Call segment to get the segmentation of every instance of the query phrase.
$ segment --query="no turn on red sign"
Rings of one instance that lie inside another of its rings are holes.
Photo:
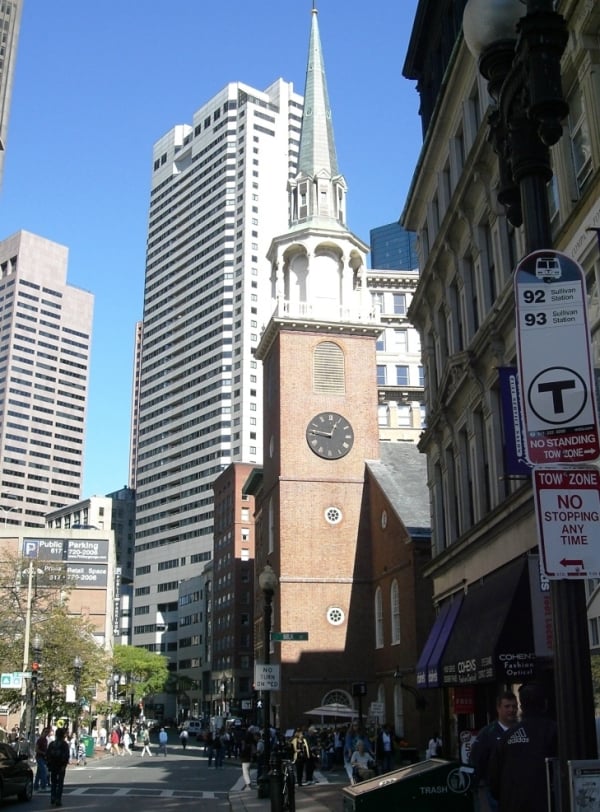
[[[534,492],[539,535],[542,569],[550,579],[600,578],[600,546],[597,542],[598,524],[600,520],[600,472],[595,468],[564,469],[536,468],[533,473]]]
[[[539,465],[592,462],[600,456],[600,440],[597,423],[594,379],[592,370],[584,272],[580,266],[566,255],[552,250],[541,250],[524,257],[514,273],[514,286],[517,321],[518,362],[527,459],[534,465]]]

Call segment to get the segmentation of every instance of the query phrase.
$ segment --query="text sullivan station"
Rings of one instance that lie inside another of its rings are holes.
[[[596,468],[566,469],[537,468],[534,472],[533,481],[541,550],[542,569],[549,578],[600,578],[600,546],[597,542],[597,530],[600,517],[600,473]]]

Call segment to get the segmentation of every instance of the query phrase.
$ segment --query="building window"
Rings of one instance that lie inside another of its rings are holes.
[[[345,616],[344,610],[337,606],[333,606],[329,607],[326,613],[327,621],[332,625],[339,626],[344,622]]]
[[[380,587],[377,587],[375,594],[374,610],[375,618],[375,647],[378,649],[383,648],[384,642],[383,617],[383,608],[382,591]]]
[[[400,615],[399,589],[397,579],[392,582],[390,593],[391,609],[391,641],[392,645],[398,645],[401,641]]]
[[[409,367],[404,365],[396,365],[396,384],[400,386],[409,386]]]
[[[578,86],[568,99],[569,109],[569,125],[570,137],[569,141],[576,180],[577,190],[581,192],[592,170],[590,137],[588,124],[586,119],[582,93]]]
[[[381,386],[386,385],[387,381],[387,373],[385,365],[377,365],[377,384]]]
[[[402,293],[393,293],[394,314],[401,315],[405,315],[407,310],[406,303],[406,294]]]
[[[408,330],[394,330],[394,335],[395,349],[400,353],[404,353],[408,352]]]
[[[386,347],[385,332],[384,330],[377,339],[376,344],[376,350],[379,351],[385,351]]]

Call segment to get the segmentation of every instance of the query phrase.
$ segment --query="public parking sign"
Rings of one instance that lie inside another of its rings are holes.
[[[600,546],[597,542],[597,530],[600,519],[600,472],[595,468],[535,468],[533,478],[536,512],[540,540],[542,569],[550,579],[600,578]]]
[[[586,302],[585,276],[582,267],[565,255],[551,250],[535,251],[523,259],[515,271],[514,284],[517,319],[518,361],[527,459],[534,465],[585,463],[598,459],[600,449]]]

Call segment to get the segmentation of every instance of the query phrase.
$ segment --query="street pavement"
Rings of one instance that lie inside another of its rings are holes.
[[[312,785],[295,786],[296,812],[342,812],[343,802],[343,788],[349,785],[348,779],[345,771],[341,769],[326,773],[315,772],[316,783]],[[229,801],[232,812],[268,812],[271,807],[270,798],[258,799],[256,789],[247,790],[241,789],[229,792]]]
[[[158,754],[157,745],[152,746],[153,757],[141,757],[139,748],[129,756],[111,756],[98,749],[85,766],[70,765],[67,770],[63,799],[64,808],[76,809],[80,812],[99,812],[124,805],[148,812],[270,812],[270,798],[259,798],[255,782],[255,771],[251,771],[253,789],[245,790],[240,761],[226,758],[223,769],[209,768],[202,747],[193,740],[184,751],[179,741],[169,743],[167,757]],[[342,812],[342,787],[349,785],[344,770],[327,773],[315,773],[318,784],[296,787],[296,805],[298,812]],[[27,812],[35,812],[49,807],[49,793],[36,792]],[[22,807],[16,800],[4,801],[3,808]]]

